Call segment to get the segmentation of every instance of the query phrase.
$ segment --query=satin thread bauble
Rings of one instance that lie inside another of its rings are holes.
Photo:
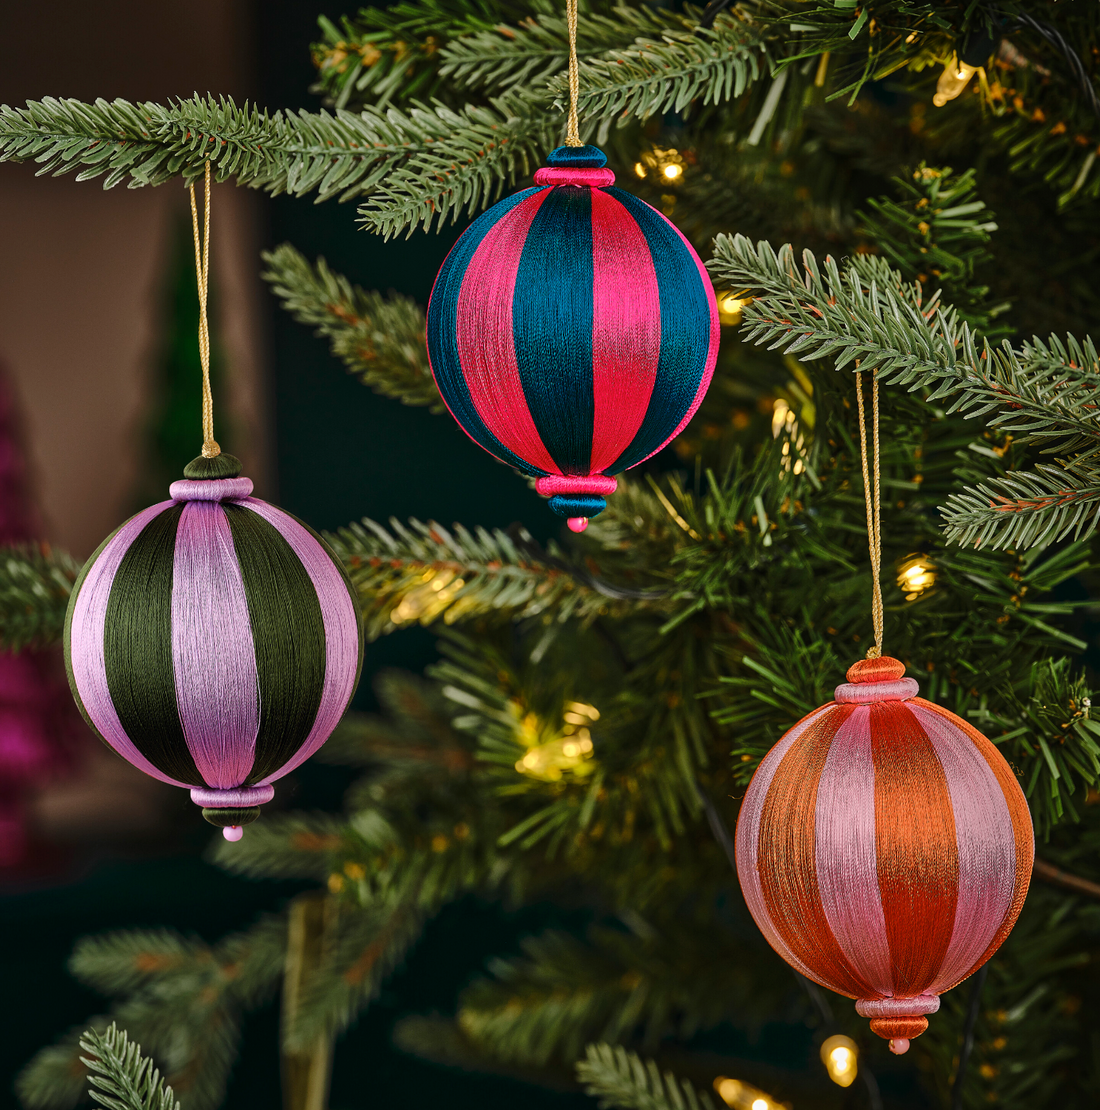
[[[598,147],[559,147],[535,175],[535,186],[503,200],[483,214],[463,233],[438,273],[427,311],[427,345],[432,371],[444,402],[471,439],[501,460],[539,479],[535,486],[575,532],[606,507],[605,497],[615,490],[614,475],[649,458],[679,434],[698,407],[710,381],[718,353],[719,317],[713,288],[701,260],[677,228],[658,211],[613,184],[615,177]]]
[[[344,570],[323,540],[295,517],[255,497],[235,458],[224,454],[195,460],[170,488],[171,499],[144,509],[108,537],[83,568],[70,599],[65,628],[65,657],[72,692],[88,724],[107,745],[148,775],[190,790],[206,818],[234,841],[274,795],[273,782],[293,770],[324,743],[344,713],[357,684],[362,658],[362,633],[357,598]]]
[[[760,763],[743,801],[735,837],[738,874],[750,912],[773,949],[793,967],[820,985],[857,1000],[856,1009],[898,1054],[928,1027],[928,1016],[939,1010],[939,996],[979,969],[1007,937],[1023,906],[1034,860],[1033,830],[1026,802],[1013,773],[994,745],[963,719],[917,696],[918,686],[898,660],[882,656],[854,664],[832,702],[814,711],[788,731]]]

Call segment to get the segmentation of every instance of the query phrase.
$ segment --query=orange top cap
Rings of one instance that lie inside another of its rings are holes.
[[[882,656],[877,658],[861,660],[852,665],[846,673],[847,681],[852,684],[890,682],[899,680],[905,675],[905,665],[895,658]]]

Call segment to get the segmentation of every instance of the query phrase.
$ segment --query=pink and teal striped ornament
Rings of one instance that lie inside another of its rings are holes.
[[[358,606],[348,576],[324,541],[294,516],[250,495],[253,487],[232,455],[195,460],[169,489],[171,499],[148,507],[118,528],[89,559],[75,585],[67,613],[64,642],[70,688],[88,724],[106,744],[147,775],[189,789],[206,818],[233,841],[274,795],[272,783],[297,767],[324,743],[346,710],[358,681],[362,658],[362,630]]]
[[[614,177],[598,147],[556,148],[535,175],[536,185],[503,200],[474,221],[451,250],[436,280],[427,312],[427,349],[436,384],[451,413],[474,441],[501,460],[538,479],[536,489],[580,532],[617,486],[613,476],[649,458],[680,433],[702,401],[714,369],[719,344],[719,317],[713,288],[701,260],[679,230],[657,210],[613,185]]]

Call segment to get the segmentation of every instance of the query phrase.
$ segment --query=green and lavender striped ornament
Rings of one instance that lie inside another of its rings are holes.
[[[146,774],[190,790],[204,817],[234,841],[274,793],[273,782],[298,766],[324,743],[346,710],[357,684],[362,658],[362,627],[352,584],[333,553],[311,529],[286,512],[251,496],[252,485],[231,455],[195,459],[169,490],[171,499],[149,507],[126,522],[101,545],[82,570],[69,601],[64,640],[68,680],[86,721],[105,743]]]

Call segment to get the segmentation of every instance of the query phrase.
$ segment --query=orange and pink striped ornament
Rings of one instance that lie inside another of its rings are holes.
[[[1034,859],[1033,830],[1026,801],[1010,767],[992,743],[963,719],[917,696],[918,686],[898,660],[881,656],[854,664],[831,702],[814,711],[787,732],[760,763],[743,801],[736,832],[737,871],[750,912],[773,949],[790,965],[816,983],[856,1000],[856,1009],[897,1054],[905,1052],[940,1006],[939,995],[967,978],[988,960],[1010,933],[1026,897]]]

